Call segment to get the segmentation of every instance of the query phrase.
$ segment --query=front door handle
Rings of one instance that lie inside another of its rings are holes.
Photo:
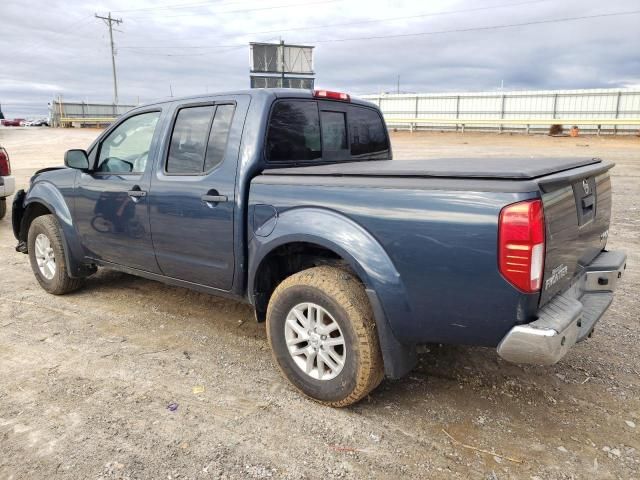
[[[210,203],[214,203],[227,202],[229,198],[225,195],[216,195],[206,194],[201,196],[201,200],[209,204]]]
[[[134,185],[132,189],[127,192],[128,195],[134,203],[139,202],[142,198],[146,196],[147,192],[146,191],[142,191],[138,185]]]
[[[130,197],[137,197],[135,198],[145,197],[147,193],[146,191],[136,190],[131,190],[127,192]]]

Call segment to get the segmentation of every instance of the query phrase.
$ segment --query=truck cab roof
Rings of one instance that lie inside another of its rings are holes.
[[[279,88],[255,88],[253,89],[246,89],[209,93],[179,97],[168,97],[155,102],[143,105],[136,108],[141,108],[153,105],[175,102],[181,102],[198,100],[220,96],[243,95],[248,95],[252,97],[271,97],[273,100],[281,98],[289,98],[314,99],[313,90],[303,89]],[[351,96],[348,102],[353,104],[369,106],[376,106],[374,103]]]

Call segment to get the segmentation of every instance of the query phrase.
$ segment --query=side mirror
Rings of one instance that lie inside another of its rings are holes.
[[[85,170],[89,170],[89,161],[88,156],[86,151],[81,149],[71,149],[66,152],[64,158],[64,162],[65,166],[76,169]]]

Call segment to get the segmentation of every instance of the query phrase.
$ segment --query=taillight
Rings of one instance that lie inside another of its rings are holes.
[[[5,149],[1,147],[0,148],[0,176],[9,176],[11,173],[11,168],[8,155]]]
[[[545,228],[543,208],[541,200],[537,199],[508,205],[501,210],[499,221],[499,269],[502,275],[513,285],[522,291],[528,293],[533,293],[539,291],[541,287],[543,274],[545,250]]]
[[[315,90],[313,95],[317,98],[323,98],[335,100],[345,101],[350,102],[350,97],[348,94],[339,92],[323,90]]]

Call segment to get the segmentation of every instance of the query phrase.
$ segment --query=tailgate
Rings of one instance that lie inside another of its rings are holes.
[[[611,185],[609,171],[615,164],[608,161],[573,169],[538,179],[541,190],[546,226],[546,253],[540,306],[546,303],[555,295],[568,289],[575,277],[581,275],[585,268],[606,246],[611,213]]]

